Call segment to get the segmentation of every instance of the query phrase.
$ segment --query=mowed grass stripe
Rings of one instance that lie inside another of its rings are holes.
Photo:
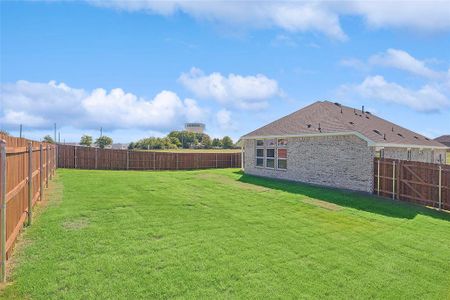
[[[88,298],[309,298],[448,298],[450,294],[450,216],[417,206],[380,199],[367,195],[247,176],[234,169],[189,171],[144,172],[65,170],[60,168],[57,181],[63,186],[62,200],[52,202],[23,237],[29,244],[18,252],[11,285],[4,291],[3,296],[38,299],[59,298],[71,299]]]

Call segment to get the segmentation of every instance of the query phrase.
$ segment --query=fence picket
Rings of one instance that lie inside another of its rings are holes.
[[[410,161],[387,159],[380,159],[376,158],[374,162],[374,181],[377,185],[377,189],[373,191],[378,195],[429,206],[436,207],[436,208],[450,210],[450,165],[435,164]]]

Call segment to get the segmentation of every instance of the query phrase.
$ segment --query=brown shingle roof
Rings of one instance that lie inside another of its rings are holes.
[[[295,112],[260,128],[243,136],[243,138],[272,136],[295,135],[329,133],[342,133],[347,132],[352,133],[357,132],[376,144],[392,144],[408,146],[445,147],[445,145],[378,117],[368,112],[363,113],[360,109],[355,109],[327,101],[318,101]]]
[[[450,135],[443,135],[441,136],[434,139],[434,140],[439,142],[449,147],[450,147]]]

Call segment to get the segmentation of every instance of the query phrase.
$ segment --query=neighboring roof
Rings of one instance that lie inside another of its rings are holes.
[[[450,147],[450,135],[443,135],[441,136],[434,139],[434,140],[439,142],[449,147]]]
[[[318,101],[295,112],[260,128],[243,136],[243,139],[263,137],[315,135],[346,134],[344,133],[354,134],[368,141],[369,144],[376,146],[383,146],[389,144],[389,146],[409,147],[410,146],[440,148],[446,146],[438,142],[373,115],[369,112],[344,106],[338,103],[334,103],[327,101]]]
[[[443,142],[450,142],[450,135],[443,135],[441,136],[434,139],[434,140],[442,143]]]

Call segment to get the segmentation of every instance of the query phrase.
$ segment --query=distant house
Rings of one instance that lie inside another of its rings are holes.
[[[434,139],[434,140],[443,144],[450,148],[450,135],[443,135],[439,137]],[[450,151],[450,149],[447,150]]]
[[[114,143],[111,145],[104,148],[114,149],[118,149],[121,150],[128,149],[128,145],[130,144],[122,143]]]
[[[335,187],[372,192],[373,188],[373,181],[374,157],[378,156],[388,158],[436,163],[446,163],[445,145],[380,118],[367,111],[347,107],[340,104],[326,101],[319,101],[245,135],[241,138],[243,143],[244,151],[244,171],[249,174],[304,182]]]

